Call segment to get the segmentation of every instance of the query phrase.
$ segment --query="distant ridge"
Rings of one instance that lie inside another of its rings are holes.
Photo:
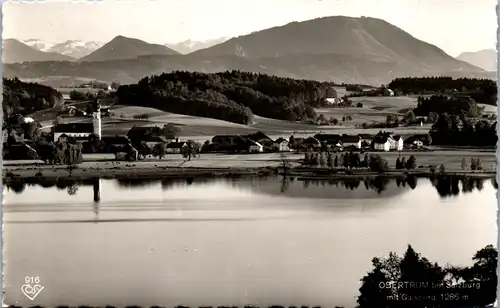
[[[417,39],[401,29],[381,19],[363,17],[359,18],[339,16],[321,18],[300,22],[295,22],[237,37],[211,47],[183,55],[167,47],[121,36],[115,38],[77,63],[62,63],[55,65],[4,65],[5,76],[24,78],[42,78],[48,76],[62,76],[114,81],[122,83],[134,83],[145,76],[178,70],[195,71],[210,73],[232,70],[239,70],[293,78],[348,83],[366,84],[379,86],[399,77],[449,76],[455,78],[463,77],[496,79],[496,74],[452,57],[436,46]],[[100,61],[99,67],[86,61]]]
[[[41,51],[30,46],[18,40],[14,39],[4,39],[3,42],[3,59],[2,59],[4,63],[15,63],[32,62],[55,61],[73,61],[74,58],[64,55],[58,53]]]
[[[104,61],[126,59],[133,59],[140,56],[155,55],[178,55],[179,53],[165,46],[157,44],[151,44],[138,39],[130,38],[122,36],[117,36],[109,42],[103,45],[103,46],[86,56],[81,58],[80,61],[85,61],[89,62],[98,61]]]
[[[479,67],[487,71],[497,71],[497,51],[494,49],[485,49],[475,52],[465,52],[459,55],[457,59],[467,62],[471,64]]]

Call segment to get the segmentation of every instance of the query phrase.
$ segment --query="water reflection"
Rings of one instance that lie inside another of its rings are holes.
[[[390,185],[394,185],[400,189],[409,189],[416,190],[418,178],[410,175],[406,177],[393,179],[382,176],[378,176],[361,180],[357,179],[298,179],[297,182],[301,182],[302,188],[306,190],[312,187],[331,187],[342,188],[348,191],[363,189],[381,194],[386,191]],[[100,203],[100,187],[101,179],[97,178],[87,180],[61,179],[15,180],[11,180],[6,183],[7,189],[19,194],[25,191],[26,186],[38,185],[44,188],[50,188],[55,186],[58,190],[66,190],[69,196],[76,195],[80,186],[93,185],[93,203]],[[482,191],[485,179],[481,178],[464,176],[437,175],[427,179],[423,178],[419,180],[429,180],[441,198],[457,196],[461,193],[469,193],[475,190]],[[184,178],[174,177],[176,178],[148,179],[119,179],[115,180],[119,188],[145,188],[154,186],[161,182],[161,189],[165,191],[179,186],[207,183],[212,183],[222,179],[206,178],[196,178],[192,177]],[[269,183],[280,183],[279,192],[285,194],[292,186],[297,181],[294,177],[283,176],[279,177],[272,176],[257,178],[253,177],[245,178],[238,177],[234,178],[224,178],[223,181],[229,183],[234,187],[248,186],[253,187],[268,188]],[[494,178],[490,180],[493,187],[498,190],[498,181]]]

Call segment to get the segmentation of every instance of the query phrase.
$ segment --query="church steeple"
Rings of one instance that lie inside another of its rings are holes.
[[[98,137],[100,140],[102,135],[101,132],[101,107],[99,101],[100,100],[96,98],[92,103],[92,120],[94,132]]]

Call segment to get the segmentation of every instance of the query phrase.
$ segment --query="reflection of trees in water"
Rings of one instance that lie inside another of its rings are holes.
[[[129,188],[138,187],[145,187],[153,185],[158,180],[144,179],[116,179],[117,183],[119,187]]]
[[[18,181],[14,181],[8,184],[8,188],[12,190],[17,194],[21,194],[25,189],[26,186],[24,182]]]
[[[438,193],[441,197],[457,196],[460,192],[460,184],[462,193],[468,193],[473,192],[475,188],[480,191],[484,188],[484,180],[480,178],[473,178],[466,176],[459,176],[439,175],[430,179],[433,185],[436,189]],[[494,185],[494,181],[492,181],[493,187]]]

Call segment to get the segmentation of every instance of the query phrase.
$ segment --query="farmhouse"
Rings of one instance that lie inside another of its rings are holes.
[[[377,135],[373,140],[373,149],[376,151],[386,151],[386,152],[390,151],[390,148],[391,144],[389,139],[393,139],[390,136],[386,135]]]
[[[278,138],[278,139],[274,141],[273,146],[273,150],[281,152],[285,152],[290,151],[290,148],[289,143],[286,139],[282,138]]]
[[[252,140],[249,140],[249,146],[248,151],[251,153],[259,153],[263,152],[263,146],[259,143]]]
[[[59,124],[55,125],[53,130],[54,132],[54,142],[56,142],[62,137],[64,138],[68,137],[72,137],[76,139],[85,140],[92,134],[95,133],[95,128],[93,123],[65,123],[63,124]]]
[[[361,149],[362,145],[362,139],[359,135],[357,136],[346,135],[342,135],[341,141],[344,148],[350,147],[354,147],[358,149]]]
[[[328,148],[337,147],[342,147],[342,139],[340,135],[334,134],[317,134],[313,137],[318,140],[319,140],[322,145]]]
[[[404,146],[403,138],[400,136],[389,136],[390,148],[392,150],[399,151],[403,150],[403,144]]]

